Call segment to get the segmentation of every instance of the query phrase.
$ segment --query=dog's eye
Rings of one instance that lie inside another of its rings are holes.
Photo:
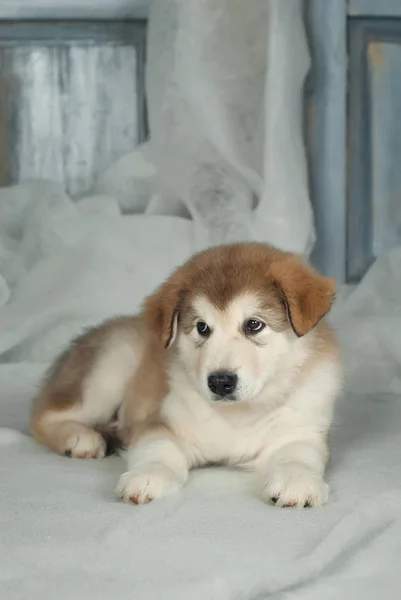
[[[209,327],[205,322],[201,321],[200,320],[197,324],[197,331],[199,335],[203,337],[207,337],[210,335],[211,331]]]
[[[264,323],[258,320],[254,319],[249,319],[251,320],[246,321],[244,329],[245,329],[245,333],[249,335],[252,334],[258,333],[264,329],[265,325]]]

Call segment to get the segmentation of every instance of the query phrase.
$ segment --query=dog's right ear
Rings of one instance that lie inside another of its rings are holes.
[[[146,324],[150,331],[156,335],[166,349],[171,347],[176,338],[180,313],[180,304],[184,292],[183,281],[183,277],[180,271],[176,271],[169,280],[168,280],[153,294],[146,299],[143,310],[143,316]]]

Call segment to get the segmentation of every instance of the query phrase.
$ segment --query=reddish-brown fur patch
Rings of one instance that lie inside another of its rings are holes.
[[[123,423],[120,432],[120,436],[127,445],[135,442],[140,437],[146,433],[150,433],[158,430],[164,426],[159,417],[159,410],[161,401],[168,391],[168,386],[166,370],[166,352],[155,335],[151,334],[146,341],[140,364],[126,387],[122,405],[122,411]]]

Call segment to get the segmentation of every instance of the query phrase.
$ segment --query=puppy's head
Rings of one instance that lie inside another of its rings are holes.
[[[145,303],[144,316],[149,329],[156,335],[165,348],[175,352],[177,363],[205,398],[212,400],[251,400],[268,384],[279,370],[283,370],[299,339],[309,334],[331,307],[334,297],[334,281],[320,276],[298,257],[277,250],[263,244],[248,243],[212,248],[194,257],[176,271]]]

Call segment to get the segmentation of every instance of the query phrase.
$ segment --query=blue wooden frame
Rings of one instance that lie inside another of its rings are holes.
[[[6,0],[6,2],[0,0],[0,19],[21,20],[43,20],[47,19],[56,20],[68,20],[68,19],[92,21],[94,18],[100,20],[146,19],[148,17],[151,0],[37,0]]]
[[[145,93],[146,32],[147,24],[146,20],[81,21],[71,20],[59,21],[49,20],[17,21],[0,19],[0,48],[37,44],[41,45],[62,46],[81,42],[86,45],[97,44],[111,44],[126,45],[135,47],[136,57],[136,87],[138,93],[136,106],[132,107],[133,112],[136,112],[138,142],[144,142],[148,137],[148,124]],[[9,184],[7,178],[2,176],[2,184]]]
[[[401,4],[400,0],[348,0],[348,14],[353,17],[401,17]]]
[[[306,135],[309,158],[311,196],[314,209],[317,239],[312,258],[313,263],[321,272],[336,277],[341,283],[346,280],[346,165],[346,141],[347,119],[346,99],[347,43],[347,6],[345,0],[308,0],[306,4],[306,23],[308,28],[313,64],[309,82],[310,96],[307,100],[307,112],[309,116],[306,129]]]
[[[401,43],[400,21],[386,18],[358,18],[349,18],[349,56],[349,131],[348,150],[349,154],[348,171],[349,191],[347,201],[348,222],[347,231],[348,244],[347,279],[351,281],[358,281],[365,273],[375,259],[373,244],[372,166],[371,130],[372,125],[370,91],[368,67],[368,45],[372,42]]]
[[[87,44],[102,42],[135,45],[137,56],[137,78],[138,100],[137,108],[138,126],[138,139],[140,143],[148,138],[148,125],[145,90],[146,38],[147,20],[84,21],[66,20],[60,21],[46,20],[42,21],[0,20],[0,46],[28,44],[39,41],[41,45],[67,44],[72,42],[83,41]]]
[[[358,281],[364,274],[373,261],[372,236],[372,231],[371,178],[371,154],[369,130],[370,126],[370,109],[369,86],[366,55],[369,24],[359,20],[354,21],[351,19],[349,23],[349,51],[350,55],[349,70],[349,119],[350,123],[348,141],[349,158],[348,163],[348,176],[349,186],[347,198],[348,209],[347,234],[347,281]]]

